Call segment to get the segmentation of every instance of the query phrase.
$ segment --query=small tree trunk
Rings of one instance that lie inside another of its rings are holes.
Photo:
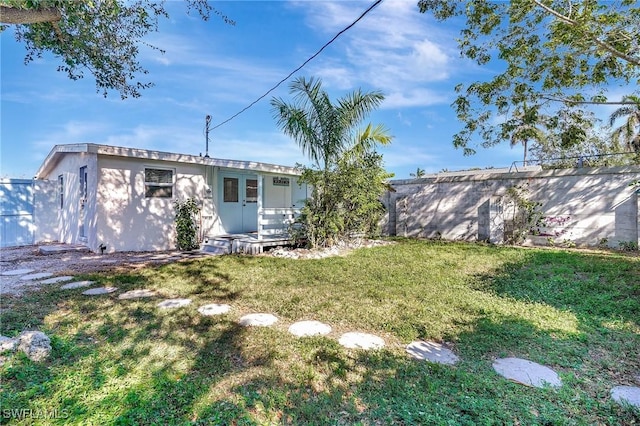
[[[9,24],[30,24],[46,22],[55,22],[61,19],[61,12],[56,8],[30,9],[24,9],[0,5],[0,23]]]

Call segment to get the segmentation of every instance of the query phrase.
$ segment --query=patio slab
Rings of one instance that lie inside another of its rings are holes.
[[[529,386],[541,388],[547,385],[554,387],[560,387],[562,383],[557,373],[548,367],[531,361],[517,358],[505,358],[501,359],[496,359],[493,364],[494,370],[500,375],[515,382]]]
[[[44,278],[48,278],[53,276],[53,273],[45,272],[41,272],[39,273],[35,273],[24,275],[20,277],[20,280],[24,281],[35,280],[40,280]]]
[[[460,360],[453,352],[445,347],[440,343],[424,341],[415,341],[406,346],[406,351],[414,358],[420,360],[425,360],[430,362],[448,365],[454,365]]]
[[[339,342],[343,347],[354,349],[362,349],[366,350],[373,349],[380,349],[384,347],[385,343],[383,339],[377,336],[371,334],[359,332],[349,332],[344,334],[340,337]]]
[[[299,337],[319,335],[324,335],[329,334],[332,330],[331,326],[327,324],[313,320],[308,321],[300,321],[292,324],[288,329],[289,332],[294,335]]]

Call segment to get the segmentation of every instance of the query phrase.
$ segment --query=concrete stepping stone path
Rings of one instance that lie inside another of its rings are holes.
[[[39,272],[41,273],[35,273],[24,275],[20,277],[20,280],[24,281],[35,280],[39,280],[44,278],[48,278],[53,276],[53,273],[43,272]]]
[[[40,283],[45,284],[53,284],[69,281],[75,278],[72,276],[57,276],[59,277],[55,277],[40,281]]]
[[[640,387],[630,386],[615,386],[611,391],[611,396],[613,400],[622,405],[626,405],[627,404],[639,409],[640,409]]]
[[[168,299],[158,303],[157,307],[163,309],[173,309],[183,307],[188,305],[191,304],[191,299],[185,299],[177,298],[175,299]]]
[[[220,315],[228,313],[231,309],[230,305],[226,304],[208,304],[198,308],[199,313],[205,316]]]
[[[293,324],[287,330],[292,334],[298,337],[310,336],[319,335],[325,335],[330,333],[332,329],[330,326],[321,322],[312,320],[310,321],[300,321]]]
[[[118,289],[115,287],[96,287],[98,288],[93,288],[85,291],[81,294],[86,295],[100,295],[112,293],[116,291]]]
[[[263,313],[255,313],[246,315],[240,318],[239,324],[243,326],[250,326],[267,327],[272,325],[278,321],[278,318],[271,314]]]
[[[61,290],[74,289],[80,288],[87,287],[94,285],[95,283],[94,281],[90,281],[86,280],[84,281],[79,281],[66,284],[62,285],[60,288]]]
[[[529,386],[541,388],[547,385],[554,387],[560,387],[562,383],[557,373],[548,367],[535,363],[531,361],[517,358],[504,358],[502,359],[496,359],[493,364],[494,370],[500,375],[510,380]]]
[[[344,347],[352,349],[362,349],[366,350],[373,349],[379,349],[385,346],[385,343],[383,339],[377,336],[370,334],[359,332],[349,332],[342,335],[339,340],[339,343]]]
[[[138,290],[133,290],[123,293],[118,296],[118,299],[122,300],[135,299],[142,298],[153,297],[157,295],[154,291],[147,289],[136,289]]]
[[[415,341],[406,346],[406,351],[414,358],[420,360],[425,360],[430,362],[448,365],[454,365],[460,360],[453,352],[437,342]]]
[[[14,276],[30,274],[31,273],[35,271],[32,269],[17,269],[15,270],[11,270],[3,271],[0,275],[3,276]]]

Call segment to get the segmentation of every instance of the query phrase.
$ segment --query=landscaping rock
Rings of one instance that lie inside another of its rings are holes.
[[[325,335],[330,333],[332,329],[329,325],[323,323],[318,321],[300,321],[291,325],[288,329],[289,332],[294,335],[299,337],[319,335]]]
[[[154,291],[147,289],[139,289],[137,290],[133,290],[123,293],[118,296],[118,299],[124,300],[142,298],[153,297],[157,295]]]
[[[342,335],[338,342],[344,347],[354,349],[362,349],[366,350],[373,349],[379,349],[385,346],[385,343],[383,339],[377,336],[370,334],[358,332],[350,332]]]
[[[3,276],[14,276],[30,274],[31,273],[35,271],[32,269],[15,269],[17,270],[13,270],[3,271],[0,275]]]
[[[98,288],[93,288],[85,291],[81,294],[86,295],[99,295],[108,294],[117,291],[117,287],[96,287]]]
[[[66,284],[63,285],[59,288],[63,290],[71,289],[75,289],[84,287],[88,287],[95,284],[95,282],[94,281],[90,281],[84,280],[86,281],[79,281]]]
[[[14,351],[16,348],[18,344],[18,339],[14,338],[10,338],[6,336],[0,336],[0,353],[6,352],[9,351]]]
[[[57,276],[59,277],[54,277],[39,282],[42,284],[53,284],[72,280],[75,277],[71,276]]]
[[[430,362],[448,365],[454,365],[460,360],[453,352],[437,342],[415,341],[406,346],[406,350],[412,357],[421,360],[426,360]]]
[[[273,324],[278,321],[278,318],[271,314],[263,313],[247,314],[239,319],[239,324],[243,326],[253,326],[264,327],[269,326]]]
[[[554,387],[560,387],[562,383],[557,373],[548,367],[535,363],[531,361],[517,358],[505,358],[503,359],[496,359],[493,365],[494,370],[500,375],[510,380],[529,386],[541,388],[547,385]]]
[[[230,305],[226,304],[210,304],[202,306],[197,309],[199,313],[206,316],[219,315],[225,314],[230,311]]]
[[[168,299],[161,302],[157,305],[158,308],[165,309],[171,309],[183,307],[188,305],[191,303],[191,299],[182,299],[179,298],[175,299]]]
[[[51,351],[51,346],[49,337],[45,333],[38,331],[26,331],[21,333],[18,339],[18,349],[24,352],[28,358],[36,362],[44,361],[49,355]]]
[[[640,387],[630,386],[617,386],[612,389],[611,394],[612,399],[618,403],[622,405],[627,404],[640,409]]]

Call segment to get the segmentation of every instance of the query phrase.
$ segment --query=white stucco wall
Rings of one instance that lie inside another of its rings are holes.
[[[203,202],[203,215],[212,216],[211,198],[206,190],[205,166],[194,164],[100,156],[98,166],[98,206],[96,218],[97,222],[96,229],[97,245],[105,243],[107,252],[122,251],[164,250],[175,249],[175,201],[195,197]],[[145,198],[144,171],[146,167],[174,170],[174,190],[172,198]]]
[[[91,237],[95,232],[96,195],[96,181],[97,155],[90,153],[77,153],[62,157],[58,163],[52,168],[44,181],[36,180],[36,208],[35,212],[37,226],[35,242],[50,241],[56,241],[71,244],[86,244],[90,247],[96,242]],[[80,237],[80,185],[79,170],[83,166],[87,167],[88,178],[87,183],[87,201],[85,205],[87,221],[86,233],[88,241],[82,241]],[[57,178],[62,174],[64,182],[64,205],[61,209],[59,204]]]
[[[569,241],[584,245],[597,245],[605,241],[612,247],[617,247],[620,242],[638,241],[638,195],[635,188],[629,186],[630,182],[640,178],[640,166],[570,169],[516,173],[492,173],[451,176],[433,176],[420,179],[391,181],[396,192],[390,192],[384,197],[389,213],[387,224],[388,233],[394,235],[432,238],[437,237],[452,240],[472,240],[488,238],[492,233],[490,206],[498,204],[510,186],[527,185],[530,199],[541,203],[540,210],[546,218],[562,220],[562,225],[544,231],[559,232],[556,241]]]

